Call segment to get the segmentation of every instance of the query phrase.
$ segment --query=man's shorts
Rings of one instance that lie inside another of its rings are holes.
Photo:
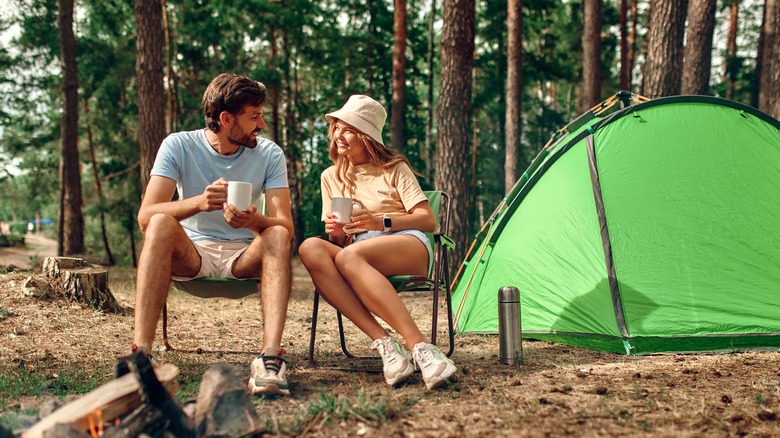
[[[214,277],[236,279],[232,271],[233,264],[238,257],[248,248],[249,244],[242,242],[208,241],[198,241],[193,243],[201,259],[201,265],[198,274],[194,277],[185,277],[171,276],[172,280],[181,281],[187,281],[199,278],[208,277]]]

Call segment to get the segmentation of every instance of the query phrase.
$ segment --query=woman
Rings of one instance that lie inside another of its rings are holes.
[[[381,134],[386,118],[386,110],[369,96],[353,95],[340,110],[325,115],[329,123],[329,155],[334,164],[322,173],[321,182],[325,231],[330,239],[309,238],[299,248],[300,256],[322,296],[373,340],[372,348],[378,351],[382,359],[385,379],[390,386],[406,380],[414,371],[416,364],[428,389],[435,389],[456,371],[454,363],[425,339],[387,277],[394,275],[426,275],[433,257],[431,245],[425,233],[433,231],[436,226],[436,219],[406,157],[384,146]],[[335,197],[353,198],[362,208],[353,211],[350,224],[338,223],[331,211],[331,200]],[[407,346],[412,346],[410,353],[380,325],[374,315],[378,316],[403,337]]]

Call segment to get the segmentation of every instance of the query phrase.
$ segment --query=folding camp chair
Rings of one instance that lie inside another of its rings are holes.
[[[191,295],[201,298],[222,298],[239,299],[254,294],[258,294],[258,279],[252,279],[242,280],[210,277],[206,277],[188,281],[172,281],[172,286]],[[167,315],[167,300],[163,307],[162,313],[163,317],[163,342],[167,352],[175,350],[170,344],[168,340],[167,327],[168,320]],[[258,208],[261,213],[265,214],[265,194],[262,194],[257,202]],[[183,352],[194,352],[203,350],[177,350]],[[242,353],[231,351],[221,351],[224,353]]]
[[[255,279],[243,280],[239,280],[223,278],[206,277],[188,281],[172,281],[173,287],[194,296],[201,298],[223,298],[238,299],[243,298],[252,294],[258,294],[258,284],[259,280]],[[163,323],[162,331],[163,337],[163,343],[166,351],[175,351],[169,342],[167,328],[168,323],[167,310],[167,300],[162,309]],[[194,352],[202,350],[186,350],[180,349],[177,351],[186,352]],[[232,351],[224,351],[222,352],[236,353]]]
[[[449,347],[445,355],[450,356],[454,350],[454,334],[448,264],[448,250],[454,248],[454,243],[447,235],[449,228],[450,206],[450,199],[448,193],[441,191],[427,191],[425,194],[437,219],[438,231],[433,233],[426,233],[434,246],[434,262],[431,271],[427,277],[406,275],[388,277],[397,292],[432,292],[432,308],[431,343],[436,345],[438,324],[438,310],[439,292],[444,290],[447,310]],[[309,362],[314,367],[318,366],[314,357],[320,294],[315,288],[314,294],[309,351]],[[351,353],[346,344],[343,319],[341,313],[337,311],[340,341],[342,351],[349,359],[378,358],[378,356],[358,356]]]

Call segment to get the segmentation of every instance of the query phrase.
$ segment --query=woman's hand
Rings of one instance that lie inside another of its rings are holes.
[[[363,230],[375,230],[382,231],[384,228],[382,216],[375,215],[366,209],[353,210],[351,227]]]
[[[337,223],[335,214],[327,213],[328,220],[325,221],[325,230],[326,234],[335,238],[341,238],[345,236],[344,227],[347,224],[341,223]]]

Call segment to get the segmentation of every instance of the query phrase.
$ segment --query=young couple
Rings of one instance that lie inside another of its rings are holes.
[[[235,74],[220,74],[209,84],[202,98],[206,129],[175,133],[166,138],[160,147],[138,215],[139,224],[146,236],[138,267],[133,351],[151,352],[157,321],[167,297],[171,279],[188,280],[203,277],[260,278],[263,330],[261,355],[251,363],[250,391],[255,394],[290,394],[281,342],[291,287],[290,243],[293,229],[284,152],[276,144],[258,135],[266,127],[262,116],[267,92],[261,83]],[[452,361],[427,342],[386,276],[401,274],[426,275],[433,255],[425,232],[433,231],[437,221],[405,157],[383,145],[381,133],[386,119],[386,110],[369,96],[355,95],[340,109],[325,116],[329,123],[330,156],[335,164],[322,173],[323,218],[328,239],[309,238],[299,248],[300,256],[322,296],[373,340],[372,346],[382,357],[385,380],[390,385],[399,384],[419,368],[429,390],[440,385],[457,370]],[[245,212],[227,203],[226,187],[229,180],[252,182],[254,200],[265,192],[266,214],[261,214],[254,204]],[[336,222],[330,211],[332,197],[349,197],[360,201],[366,209],[354,210],[350,226]],[[375,314],[404,338],[406,349],[379,324]],[[178,201],[170,201],[177,190]]]

